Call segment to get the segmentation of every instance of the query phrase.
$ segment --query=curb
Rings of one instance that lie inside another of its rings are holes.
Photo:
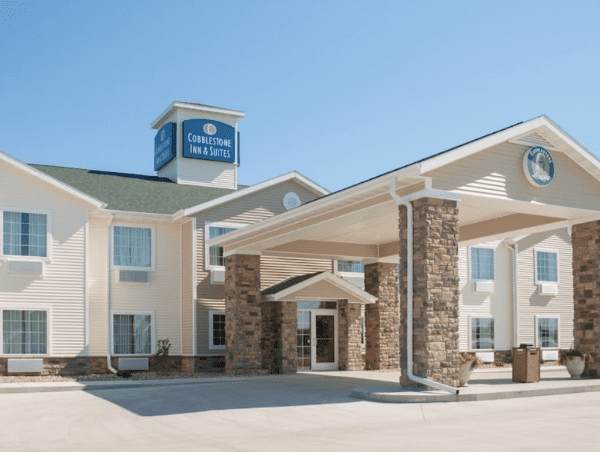
[[[235,382],[260,380],[270,376],[261,376],[259,377],[251,377],[196,379],[145,380],[133,381],[124,381],[88,382],[84,383],[78,382],[63,383],[59,382],[37,383],[10,383],[0,384],[0,394],[56,392],[79,391],[87,391],[121,389],[128,389],[170,386],[196,385],[201,384]]]
[[[421,393],[413,391],[399,392],[384,392],[381,387],[369,387],[353,389],[350,396],[357,399],[386,403],[426,403],[479,401],[508,399],[519,398],[592,392],[600,392],[600,380],[595,383],[585,385],[565,387],[514,390],[479,393],[466,393],[456,395],[439,393],[433,393],[425,391]]]

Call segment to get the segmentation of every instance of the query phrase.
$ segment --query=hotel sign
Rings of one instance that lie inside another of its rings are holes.
[[[523,171],[528,181],[533,185],[537,187],[543,187],[548,185],[554,179],[555,167],[553,159],[549,152],[543,148],[538,146],[532,148],[527,152],[525,153],[523,161]]]
[[[158,171],[176,157],[176,123],[171,122],[164,125],[158,132],[155,137],[155,147],[154,170]]]
[[[211,120],[199,119],[183,120],[183,157],[226,162],[232,163],[236,161],[236,137],[235,128],[221,122]]]

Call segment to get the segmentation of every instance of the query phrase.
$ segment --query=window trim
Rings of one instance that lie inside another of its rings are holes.
[[[47,357],[52,355],[52,310],[51,306],[45,305],[40,306],[3,303],[0,307],[0,356],[4,357],[13,358]],[[3,321],[3,310],[15,311],[46,311],[47,332],[46,336],[47,340],[46,354],[6,354],[3,352],[4,348]]]
[[[47,209],[30,208],[15,206],[0,206],[0,259],[5,260],[33,261],[40,262],[51,262],[52,244],[52,211]],[[4,254],[4,236],[3,232],[4,220],[4,212],[11,212],[35,214],[42,214],[46,215],[46,256],[28,256]]]
[[[209,334],[208,341],[210,350],[221,350],[226,349],[226,345],[214,345],[212,340],[213,336],[213,315],[222,315],[226,316],[226,310],[209,310]]]
[[[543,350],[556,350],[560,349],[561,338],[560,334],[561,330],[560,325],[560,315],[556,314],[535,314],[535,326],[534,324],[535,331],[535,346]],[[541,347],[541,341],[539,335],[539,319],[557,319],[557,341],[558,343],[556,347]]]
[[[496,336],[496,320],[494,315],[490,314],[478,314],[476,315],[469,315],[468,320],[468,343],[469,351],[476,352],[488,352],[495,351],[497,343]],[[492,319],[494,323],[494,335],[493,340],[494,344],[494,348],[490,349],[489,348],[485,349],[477,349],[473,348],[472,325],[474,319],[483,319]]]
[[[205,270],[224,270],[226,266],[210,265],[210,246],[206,243],[209,239],[209,231],[210,227],[223,227],[239,229],[248,225],[244,224],[227,222],[214,222],[206,221],[204,228],[204,252]]]
[[[497,272],[497,266],[496,262],[497,254],[497,247],[492,245],[474,245],[468,247],[468,277],[470,281],[494,281],[495,283],[495,279]],[[493,252],[493,265],[494,279],[476,279],[472,277],[473,273],[472,254],[472,249],[491,249]]]
[[[123,270],[152,271],[156,271],[156,228],[154,224],[136,223],[116,222],[111,224],[110,243],[110,268],[114,269]],[[122,227],[144,229],[151,229],[151,263],[150,267],[127,266],[114,264],[114,227]]]
[[[364,268],[364,261],[359,259],[336,259],[334,262],[334,266],[335,272],[333,273],[341,277],[347,276],[348,277],[364,277],[364,271],[362,272],[351,272],[339,271],[338,266],[339,261],[360,262],[363,264],[363,270]]]
[[[558,286],[560,281],[560,255],[557,249],[538,247],[534,247],[534,272],[535,284],[549,284]],[[538,280],[538,268],[537,264],[538,260],[538,252],[554,253],[557,257],[557,270],[556,274],[557,278],[557,281],[542,281]]]
[[[111,319],[110,338],[109,337],[110,344],[111,356],[118,357],[149,357],[156,353],[156,320],[155,311],[118,310],[111,310],[111,314],[110,319]],[[151,350],[149,354],[119,354],[115,353],[114,332],[114,315],[151,315]]]

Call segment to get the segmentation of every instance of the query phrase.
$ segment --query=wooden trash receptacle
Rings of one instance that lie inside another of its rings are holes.
[[[512,355],[513,368],[512,377],[512,381],[521,383],[538,382],[540,381],[540,360],[541,356],[539,348],[512,348]]]

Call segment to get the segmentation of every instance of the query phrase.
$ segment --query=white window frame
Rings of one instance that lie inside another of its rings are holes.
[[[51,245],[52,241],[52,210],[10,206],[0,206],[0,259],[5,260],[12,260],[46,262],[50,262],[51,258],[52,249]],[[27,256],[4,254],[4,236],[3,232],[4,218],[4,212],[11,212],[35,214],[41,214],[46,215],[46,256]]]
[[[124,270],[155,271],[156,266],[156,228],[154,224],[134,223],[114,223],[111,225],[110,256],[110,267],[115,269]],[[144,229],[151,229],[151,267],[146,267],[116,265],[114,263],[114,227],[122,227]]]
[[[497,266],[496,262],[497,258],[497,247],[490,245],[475,245],[468,247],[468,274],[469,280],[476,281],[494,281],[497,273]],[[494,279],[477,279],[473,278],[473,274],[472,269],[473,271],[472,254],[472,249],[491,249],[493,252],[493,265]]]
[[[214,345],[213,342],[213,315],[225,315],[226,317],[226,312],[223,310],[209,310],[209,336],[208,340],[209,344],[209,349],[212,350],[219,350],[226,349],[226,345]]]
[[[534,247],[534,266],[535,284],[549,284],[558,286],[560,281],[560,263],[559,259],[560,257],[558,249],[542,248]],[[538,258],[538,252],[552,253],[556,254],[557,260],[557,281],[542,281],[538,280],[538,268],[537,264]]]
[[[468,339],[469,351],[477,352],[481,352],[492,351],[496,350],[497,340],[496,334],[497,326],[496,319],[493,315],[489,314],[478,314],[476,315],[469,315],[468,320]],[[473,338],[472,332],[473,320],[477,319],[492,319],[494,323],[494,335],[493,340],[494,344],[494,348],[490,349],[475,349],[473,346]]]
[[[23,305],[17,304],[13,305],[9,303],[3,303],[0,309],[0,356],[11,358],[21,358],[44,357],[51,356],[52,352],[52,310],[50,306],[41,306]],[[3,310],[16,311],[46,311],[47,331],[47,350],[46,354],[4,354],[3,316]]]
[[[155,311],[146,311],[124,310],[113,310],[110,319],[111,324],[110,333],[110,345],[111,355],[115,357],[148,357],[156,353],[156,320]],[[151,350],[150,354],[120,354],[114,353],[115,349],[114,336],[114,315],[151,315]]]
[[[535,345],[539,348],[545,350],[554,350],[554,349],[558,350],[560,347],[561,338],[560,333],[560,315],[547,314],[549,315],[535,315],[535,323],[534,327],[535,329]],[[539,335],[539,319],[557,319],[557,341],[558,343],[556,347],[541,347],[541,341]]]
[[[205,268],[207,270],[224,270],[226,266],[210,265],[210,247],[207,243],[209,239],[209,231],[210,227],[216,227],[233,228],[238,229],[247,226],[246,224],[223,222],[205,222],[204,239]]]
[[[347,276],[350,277],[358,277],[363,276],[364,278],[364,271],[362,272],[349,272],[339,271],[338,268],[338,262],[340,261],[361,262],[363,265],[363,269],[364,267],[364,261],[363,261],[359,259],[339,259],[334,261],[335,274],[341,277]]]

